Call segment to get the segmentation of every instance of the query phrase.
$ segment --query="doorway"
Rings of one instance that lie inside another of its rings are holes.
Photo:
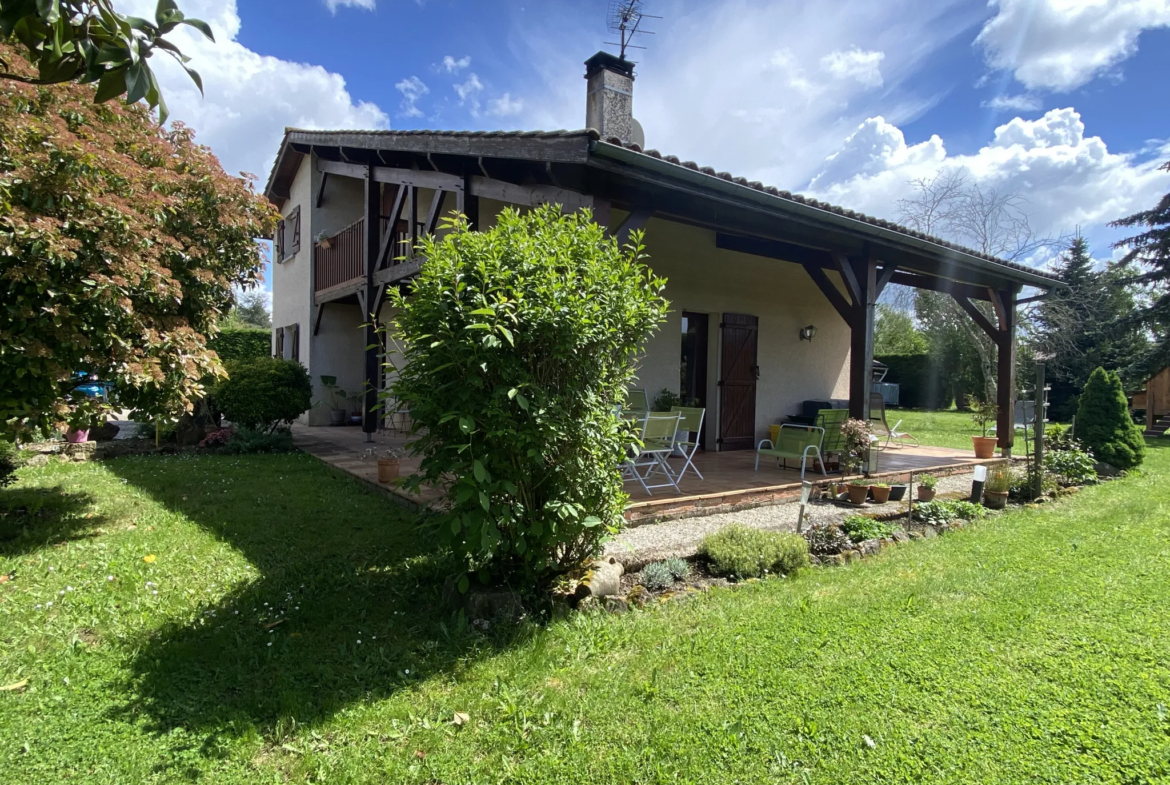
[[[709,320],[707,314],[683,311],[681,322],[682,326],[680,372],[680,395],[683,406],[690,407],[707,408],[708,348],[708,336]],[[706,449],[706,417],[704,426],[699,436],[700,449]]]
[[[757,360],[758,336],[758,316],[724,313],[721,325],[721,371],[719,383],[720,394],[718,450],[723,451],[754,449],[756,389],[759,376]]]

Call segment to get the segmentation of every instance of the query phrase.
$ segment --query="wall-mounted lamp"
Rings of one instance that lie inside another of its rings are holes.
[[[811,324],[800,329],[799,334],[800,340],[811,342],[817,332],[817,328]]]

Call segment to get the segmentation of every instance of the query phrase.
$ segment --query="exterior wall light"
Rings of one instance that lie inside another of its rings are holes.
[[[817,332],[817,328],[811,324],[800,329],[799,334],[800,340],[811,342]]]

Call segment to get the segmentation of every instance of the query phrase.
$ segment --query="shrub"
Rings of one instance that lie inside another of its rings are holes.
[[[844,520],[840,527],[853,543],[857,543],[872,539],[889,538],[894,532],[896,527],[892,523],[880,521],[861,515],[851,515]]]
[[[1096,459],[1121,469],[1129,469],[1140,465],[1144,458],[1145,445],[1143,435],[1130,416],[1127,402],[1121,382],[1117,374],[1099,367],[1092,372],[1081,396],[1077,416],[1077,432],[1081,441]]]
[[[1011,476],[1010,470],[1006,467],[1002,466],[996,466],[989,469],[985,487],[986,490],[995,493],[1006,493],[1010,490]]]
[[[689,576],[690,572],[690,565],[685,559],[679,558],[670,558],[662,562],[670,571],[675,580],[682,580]]]
[[[933,474],[923,474],[919,479],[919,483],[920,487],[930,490],[934,490],[937,486],[938,480]]]
[[[825,556],[841,553],[851,548],[852,542],[848,535],[835,525],[815,525],[804,531],[804,536],[808,543],[809,551],[812,555]]]
[[[641,571],[641,585],[653,591],[661,591],[673,585],[675,578],[670,568],[663,562],[654,562],[644,566]]]
[[[1034,476],[1035,468],[1034,463],[1028,470],[1013,472],[1010,479],[1009,498],[1019,501],[1030,501],[1036,498]],[[1056,490],[1058,486],[1055,477],[1046,471],[1042,473],[1040,496]]]
[[[936,526],[948,523],[955,519],[956,515],[953,508],[945,501],[929,501],[914,505],[914,518],[923,523]]]
[[[1062,449],[1046,452],[1044,458],[1045,468],[1054,475],[1062,485],[1078,485],[1095,483],[1098,477],[1093,458],[1088,452],[1077,449]]]
[[[0,488],[8,486],[15,481],[15,472],[24,462],[24,456],[14,443],[0,439]]]
[[[270,331],[250,328],[223,328],[217,336],[208,342],[208,347],[216,352],[222,362],[243,361],[272,357],[272,352]]]
[[[1077,449],[1083,449],[1083,445],[1073,435],[1072,429],[1068,426],[1058,423],[1053,423],[1046,426],[1044,437],[1045,448],[1051,451]]]
[[[291,433],[287,430],[268,431],[245,428],[238,428],[222,448],[224,452],[231,454],[251,454],[288,452],[295,449],[292,440]]]
[[[408,488],[442,481],[446,488],[443,511],[432,519],[467,570],[457,584],[466,591],[472,571],[482,580],[542,582],[584,561],[620,526],[626,498],[618,468],[633,440],[630,428],[613,411],[634,377],[636,357],[648,334],[662,322],[667,305],[661,294],[664,284],[643,266],[639,239],[622,249],[584,212],[564,216],[556,206],[543,206],[524,215],[506,209],[488,231],[470,231],[464,219],[447,220],[445,236],[421,242],[426,261],[408,296],[395,292],[397,340],[404,348],[404,365],[390,394],[409,408],[414,426],[413,452],[421,457],[420,472],[408,481]]]
[[[949,509],[955,518],[966,520],[976,520],[984,518],[987,513],[986,508],[981,505],[965,500],[942,501]]]
[[[788,574],[795,572],[808,564],[808,543],[801,535],[766,531],[752,528],[739,524],[732,524],[708,536],[701,542],[699,552],[709,560],[713,574],[743,579],[757,577],[770,573]]]
[[[229,377],[215,386],[214,397],[218,408],[229,421],[238,426],[271,433],[279,427],[290,423],[311,406],[311,382],[307,371],[296,361],[271,358],[227,363]]]
[[[203,439],[200,442],[198,446],[208,448],[221,447],[228,443],[236,433],[236,429],[229,426],[208,431]]]
[[[673,407],[682,405],[682,399],[678,394],[667,388],[663,388],[651,404],[652,411],[663,412],[669,412]]]
[[[981,428],[981,435],[986,438],[988,426],[996,421],[999,410],[996,401],[989,399],[985,400],[973,395],[969,397],[968,402],[971,412],[972,421]]]

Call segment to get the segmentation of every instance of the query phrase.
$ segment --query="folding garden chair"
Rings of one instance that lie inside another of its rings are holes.
[[[644,388],[630,388],[627,392],[626,402],[623,405],[623,410],[628,411],[645,412],[649,411],[649,405],[647,393]]]
[[[676,413],[648,413],[643,423],[642,432],[642,444],[629,465],[633,475],[645,489],[648,495],[652,495],[652,489],[670,487],[679,492],[676,478],[666,460],[675,449],[681,414]],[[650,485],[646,483],[659,468],[663,473],[667,482],[654,485]]]
[[[919,446],[919,442],[913,435],[897,430],[903,420],[898,420],[891,429],[886,419],[885,399],[881,393],[870,393],[870,421],[874,424],[876,432],[870,436],[870,443],[876,445],[879,450],[892,447]]]
[[[681,416],[678,429],[680,433],[688,433],[687,439],[680,439],[676,441],[676,448],[684,459],[684,464],[676,479],[681,480],[689,467],[702,481],[702,476],[693,463],[693,457],[699,446],[701,431],[705,415],[705,408],[680,407],[676,406],[671,409],[672,413],[678,412]]]
[[[820,448],[822,461],[826,460],[830,454],[842,454],[845,450],[845,441],[841,431],[842,426],[848,417],[848,409],[827,408],[818,410],[815,425],[824,430],[824,436]]]

